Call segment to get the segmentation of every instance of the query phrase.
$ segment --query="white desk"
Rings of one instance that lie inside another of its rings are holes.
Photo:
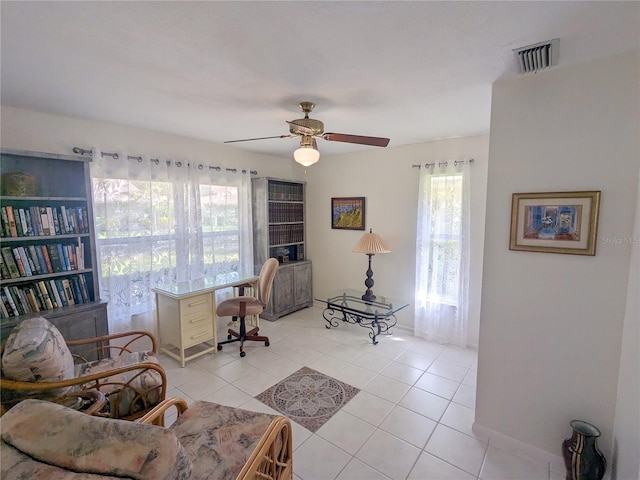
[[[237,273],[229,273],[211,278],[182,282],[166,286],[151,288],[156,296],[156,303],[157,321],[160,344],[160,350],[179,361],[183,368],[186,361],[217,350],[216,306],[215,291],[244,284],[250,284],[253,288],[257,288],[258,277],[254,275],[248,276],[242,276]],[[185,352],[188,348],[205,343],[207,345],[187,357]]]

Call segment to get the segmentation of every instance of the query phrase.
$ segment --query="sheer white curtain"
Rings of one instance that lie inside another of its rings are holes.
[[[469,161],[450,161],[433,164],[421,165],[420,174],[416,253],[416,282],[414,332],[415,336],[438,342],[466,347],[468,331],[469,244],[469,214],[470,210],[469,193]]]
[[[109,328],[112,333],[130,329],[132,315],[151,312],[155,307],[155,297],[150,288],[180,281],[191,280],[233,271],[245,274],[253,273],[253,259],[250,173],[246,171],[229,172],[225,169],[198,163],[127,155],[126,152],[106,153],[94,148],[91,171],[101,299],[108,301]]]

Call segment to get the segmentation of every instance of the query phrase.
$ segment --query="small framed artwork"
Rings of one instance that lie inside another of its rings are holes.
[[[361,230],[365,230],[365,197],[340,197],[331,199],[331,225],[332,229]]]
[[[601,191],[577,191],[575,192],[529,193],[514,193],[512,197],[510,250],[585,255],[595,256],[600,196]]]

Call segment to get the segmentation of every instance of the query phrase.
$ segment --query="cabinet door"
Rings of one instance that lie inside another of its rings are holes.
[[[301,306],[310,303],[312,295],[311,292],[311,263],[305,263],[301,264],[297,264],[293,270],[294,274],[293,282],[294,290],[294,305]]]
[[[273,290],[272,289],[274,311],[277,313],[287,310],[294,305],[293,279],[294,281],[294,269],[286,267],[282,268],[279,268],[274,279]]]
[[[59,315],[54,311],[49,314],[44,315],[51,323],[55,325],[66,340],[71,340],[100,337],[108,334],[107,309],[107,302],[98,302],[89,304],[80,311],[65,315]],[[72,353],[80,355],[89,360],[97,360],[101,355],[94,351],[89,351],[98,344],[90,344],[86,346],[71,347]]]

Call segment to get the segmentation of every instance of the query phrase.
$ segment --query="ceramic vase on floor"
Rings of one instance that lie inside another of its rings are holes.
[[[570,438],[565,439],[562,445],[562,452],[566,468],[566,480],[601,480],[605,474],[606,468],[606,459],[597,446],[597,439],[600,435],[600,431],[594,426],[586,422],[578,420],[574,420],[569,423],[574,431]]]

